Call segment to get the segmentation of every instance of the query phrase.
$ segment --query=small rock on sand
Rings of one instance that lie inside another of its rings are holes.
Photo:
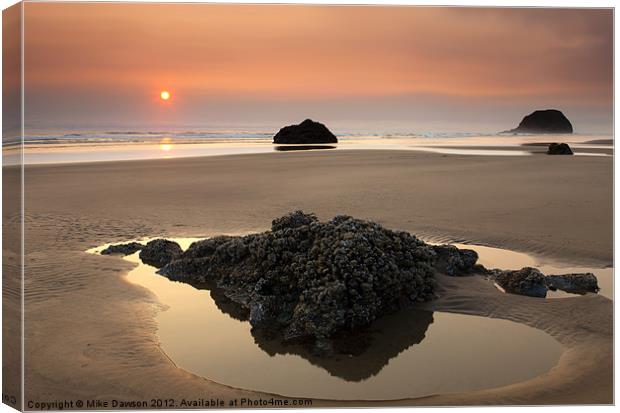
[[[111,255],[113,254],[128,255],[132,254],[144,248],[144,244],[136,242],[130,242],[130,243],[111,245],[105,249],[101,251],[101,255]]]
[[[574,274],[552,275],[546,276],[546,284],[550,290],[561,290],[570,293],[576,294],[597,293],[599,289],[596,276],[591,273],[572,273]]]
[[[491,276],[502,289],[508,293],[536,297],[545,298],[547,294],[547,286],[544,275],[537,268],[525,267],[519,270],[491,270]]]
[[[547,154],[550,155],[573,155],[573,152],[569,145],[565,143],[551,143],[548,148]]]
[[[433,249],[437,255],[434,266],[439,271],[451,276],[456,276],[467,275],[479,269],[480,267],[476,265],[478,258],[476,251],[468,249],[459,249],[452,245],[438,245],[433,247]]]

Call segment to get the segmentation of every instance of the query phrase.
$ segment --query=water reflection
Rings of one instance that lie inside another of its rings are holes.
[[[521,150],[501,148],[487,148],[465,147],[461,148],[433,146],[412,146],[410,149],[418,151],[437,153],[447,155],[466,155],[489,156],[530,156],[531,152]]]
[[[279,335],[267,329],[252,328],[251,333],[257,346],[271,357],[278,355],[296,355],[327,371],[333,376],[356,382],[364,380],[379,373],[391,359],[410,347],[421,342],[425,337],[427,329],[433,322],[433,312],[413,309],[408,309],[379,319],[366,329],[342,333],[332,338],[327,344],[330,347],[319,353],[314,343],[287,343],[282,341]],[[210,294],[219,310],[237,320],[247,321],[249,313],[246,309],[229,299],[217,289],[211,289]],[[206,284],[196,288],[209,288]]]
[[[310,346],[285,344],[275,337],[270,338],[268,333],[253,329],[252,333],[258,346],[271,356],[292,354],[300,356],[314,365],[326,370],[333,376],[352,382],[360,382],[378,374],[391,360],[410,347],[422,342],[429,327],[433,322],[433,312],[417,310],[409,310],[385,317],[375,322],[369,328],[362,331],[343,333],[331,340],[332,352],[317,354]]]
[[[172,139],[168,137],[163,137],[165,138],[161,139],[159,147],[163,152],[167,152],[171,151],[173,147],[172,140]]]
[[[273,148],[277,151],[296,151],[313,150],[336,149],[336,146],[330,145],[278,145]]]

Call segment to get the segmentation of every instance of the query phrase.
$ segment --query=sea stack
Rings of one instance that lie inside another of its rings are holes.
[[[523,118],[517,128],[502,132],[505,133],[521,133],[544,134],[566,134],[573,133],[573,128],[571,123],[561,111],[554,109],[549,109],[545,110],[537,110]]]
[[[291,125],[283,127],[279,131],[274,137],[273,143],[278,144],[308,144],[331,143],[337,143],[338,141],[336,136],[323,124],[309,119],[307,119],[297,125]]]

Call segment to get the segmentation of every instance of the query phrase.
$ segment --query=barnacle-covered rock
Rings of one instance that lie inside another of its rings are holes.
[[[282,217],[272,220],[272,231],[276,231],[288,228],[296,228],[304,225],[308,225],[314,222],[318,222],[317,217],[313,214],[306,214],[302,211],[298,210]]]
[[[132,242],[128,243],[111,245],[101,251],[101,255],[114,255],[112,254],[128,255],[132,254],[144,248],[144,244],[136,242]]]
[[[588,293],[597,293],[599,290],[597,279],[595,275],[591,273],[572,273],[574,274],[551,275],[546,275],[546,284],[550,290],[561,290],[570,293],[582,295]]]
[[[460,249],[452,245],[437,245],[432,247],[437,255],[435,263],[436,270],[451,276],[457,276],[470,274],[480,268],[476,265],[478,258],[476,251],[468,249]]]
[[[141,249],[139,256],[142,261],[147,264],[159,268],[164,266],[180,256],[182,252],[181,247],[175,242],[163,239],[157,239],[149,242]]]
[[[381,316],[396,311],[409,303],[434,299],[434,265],[436,255],[432,247],[406,232],[389,230],[376,223],[341,215],[327,222],[319,222],[315,215],[297,211],[273,221],[271,231],[239,237],[218,237],[197,242],[161,269],[160,273],[171,279],[197,284],[208,283],[223,291],[228,298],[248,309],[250,322],[254,328],[267,328],[278,333],[283,340],[314,340],[317,344],[341,331],[351,331],[365,326]]]
[[[545,298],[547,294],[547,286],[545,277],[538,269],[530,267],[525,267],[519,270],[492,270],[491,273],[494,280],[505,292],[509,293],[536,297]]]

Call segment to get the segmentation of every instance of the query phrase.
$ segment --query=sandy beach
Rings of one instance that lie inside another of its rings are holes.
[[[343,151],[333,152],[274,153],[196,158],[26,166],[26,257],[25,372],[26,402],[76,398],[127,400],[266,397],[255,392],[227,387],[179,369],[158,345],[156,313],[165,310],[150,292],[124,280],[132,265],[119,258],[90,255],[85,250],[107,243],[146,237],[203,237],[223,233],[261,231],[269,228],[272,219],[296,209],[315,213],[323,220],[341,213],[376,221],[390,228],[405,230],[429,240],[494,246],[530,253],[547,261],[606,267],[613,265],[612,188],[613,157],[465,156],[408,151]],[[508,386],[461,394],[442,394],[416,399],[380,402],[375,404],[432,405],[612,403],[613,301],[594,295],[557,300],[548,300],[503,294],[480,277],[457,278],[439,277],[442,298],[424,305],[429,309],[507,319],[541,329],[557,340],[565,349],[557,366],[541,377]],[[313,405],[370,405],[359,401],[336,402],[315,400]],[[5,175],[16,172],[5,167]]]

